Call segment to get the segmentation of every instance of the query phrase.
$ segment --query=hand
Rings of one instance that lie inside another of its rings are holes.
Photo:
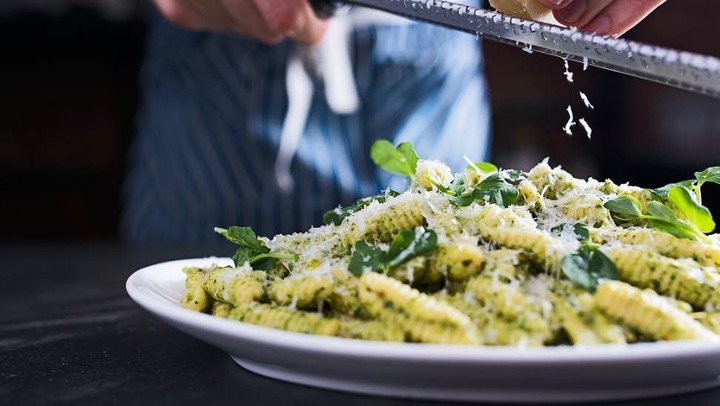
[[[224,31],[232,31],[244,36],[254,38],[268,44],[275,44],[286,38],[291,38],[305,45],[311,45],[320,41],[326,29],[327,23],[315,16],[307,0],[154,0],[161,13],[171,22],[181,27],[197,30]]]
[[[554,16],[560,23],[583,30],[600,34],[605,34],[616,37],[621,35],[633,27],[666,0],[536,0],[541,4],[554,10]]]

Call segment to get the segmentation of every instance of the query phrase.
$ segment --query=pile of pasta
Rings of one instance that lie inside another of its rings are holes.
[[[420,160],[408,190],[378,198],[336,223],[313,228],[306,232],[259,239],[273,252],[291,253],[292,259],[279,261],[272,270],[256,270],[248,262],[235,266],[186,268],[186,290],[181,303],[187,308],[246,323],[303,333],[382,341],[501,346],[585,345],[675,340],[718,341],[720,300],[718,265],[720,261],[720,238],[711,234],[706,241],[683,239],[646,226],[618,225],[603,203],[619,195],[630,195],[643,205],[653,198],[646,189],[607,181],[577,179],[567,172],[544,161],[516,179],[517,200],[507,207],[479,200],[464,206],[453,205],[439,187],[448,187],[455,176],[442,162]],[[397,234],[411,230],[434,230],[438,245],[429,252],[388,268],[385,272],[350,272],[349,263],[359,241],[386,249]],[[586,290],[569,280],[560,270],[562,258],[577,251],[580,244],[570,225],[585,224],[591,241],[615,264],[619,279],[599,281],[595,290]],[[470,166],[462,174],[468,186],[477,185],[490,175]]]

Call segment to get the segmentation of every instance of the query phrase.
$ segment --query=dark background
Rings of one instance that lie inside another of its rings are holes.
[[[21,2],[0,4],[0,169],[0,242],[116,239],[121,208],[121,188],[128,145],[132,138],[137,100],[137,79],[143,52],[144,27],[142,7],[123,6],[120,11],[107,7],[108,2],[76,1],[67,7],[39,10],[20,6]],[[720,101],[628,77],[591,68],[584,72],[579,64],[570,65],[576,80],[571,84],[566,81],[561,60],[536,53],[530,55],[517,48],[486,42],[486,71],[490,83],[495,135],[491,160],[504,167],[527,169],[545,157],[580,177],[608,178],[644,186],[655,186],[692,177],[694,171],[720,164]],[[701,0],[669,1],[625,37],[664,46],[720,56],[720,42],[713,30],[720,15],[720,2]],[[572,103],[576,118],[583,115],[594,128],[591,141],[577,127],[573,138],[561,132],[567,120],[566,106]],[[711,184],[703,194],[706,205],[720,213],[720,187]],[[587,93],[596,110],[584,110],[577,92]]]

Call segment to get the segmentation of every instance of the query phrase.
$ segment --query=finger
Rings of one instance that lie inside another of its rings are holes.
[[[547,8],[554,9],[552,10],[560,9],[568,5],[572,0],[537,0],[541,5]]]
[[[174,24],[185,28],[196,29],[202,28],[202,16],[193,9],[188,7],[182,1],[176,0],[154,0],[155,4],[163,16],[169,21]]]
[[[585,30],[608,35],[615,37],[620,36],[636,25],[655,9],[665,2],[665,0],[635,0],[631,1],[616,1],[607,7],[583,28]]]
[[[564,7],[554,11],[555,18],[561,23],[570,26],[574,26],[580,28],[585,26],[591,21],[604,9],[614,1],[612,0],[573,0]],[[635,0],[621,0],[620,2],[626,2]]]
[[[274,10],[273,6],[279,3],[277,1],[269,0],[219,0],[222,5],[235,22],[233,29],[238,34],[255,38],[269,45],[276,44],[284,39],[290,32],[292,28],[283,25],[284,21],[281,23],[277,22],[272,11],[269,16],[265,14],[264,8],[268,8]]]
[[[201,1],[193,0],[179,0],[187,7],[195,11],[196,14],[202,16],[203,22],[202,21],[203,28],[215,31],[221,31],[230,29],[234,24],[234,20],[217,0],[205,0]]]
[[[306,4],[301,14],[297,24],[297,29],[296,29],[288,35],[298,42],[305,45],[313,45],[319,42],[322,38],[327,29],[328,22],[317,17],[309,4]]]

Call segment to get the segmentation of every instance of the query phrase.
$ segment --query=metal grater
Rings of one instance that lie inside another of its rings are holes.
[[[556,26],[509,16],[493,11],[441,0],[344,0],[343,3],[373,8],[413,19],[427,22],[478,35],[483,38],[566,59],[714,97],[720,99],[720,58],[670,49],[648,44],[586,33],[575,29]],[[310,0],[319,16],[330,16],[339,2],[331,0]]]

